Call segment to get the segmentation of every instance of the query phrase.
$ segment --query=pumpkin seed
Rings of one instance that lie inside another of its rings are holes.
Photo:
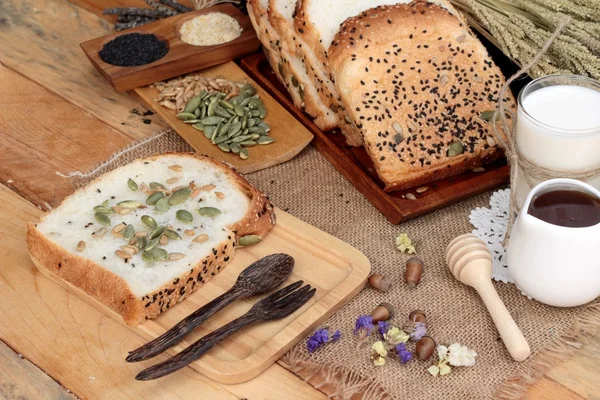
[[[209,236],[206,234],[201,234],[194,238],[192,241],[196,243],[203,243],[209,240]]]
[[[262,121],[256,126],[263,128],[266,132],[268,132],[270,131],[270,127],[266,122]]]
[[[284,73],[283,65],[280,61],[278,64],[278,71],[281,77],[284,77],[285,74]]]
[[[202,101],[202,96],[198,95],[193,97],[189,100],[184,108],[183,113],[194,113],[199,107]]]
[[[299,84],[297,79],[296,77],[292,75],[291,80],[291,82],[294,87],[298,87]]]
[[[303,86],[301,85],[299,85],[298,90],[299,95],[302,101],[303,103],[304,101],[304,95],[305,95]]]
[[[176,217],[179,221],[187,223],[189,223],[193,221],[193,216],[189,211],[185,210],[178,210],[176,213]]]
[[[135,233],[135,227],[134,229],[133,225],[130,224],[128,225],[127,225],[123,232],[123,235],[125,239],[129,240],[133,237]]]
[[[259,118],[264,119],[267,115],[267,111],[265,107],[263,106],[262,106],[258,108],[259,112]]]
[[[108,226],[112,225],[110,219],[106,214],[97,212],[96,211],[95,216],[96,221],[103,225]]]
[[[447,153],[448,157],[453,157],[462,154],[464,151],[464,146],[460,141],[456,141],[452,143],[448,149]]]
[[[250,128],[254,127],[258,122],[257,119],[253,118],[249,118],[248,120],[247,127]]]
[[[202,108],[200,107],[198,108],[194,111],[194,114],[197,119],[198,118],[202,118]]]
[[[248,140],[250,139],[250,135],[241,135],[232,139],[232,142],[235,143],[244,142],[242,141]]]
[[[193,124],[192,127],[200,131],[204,131],[204,125],[201,123],[195,123],[197,124]]]
[[[266,145],[274,142],[275,141],[272,137],[268,136],[260,136],[256,141],[257,144],[262,145]]]
[[[252,97],[248,103],[248,107],[252,110],[253,109],[258,109],[261,105],[262,107],[262,102],[259,98],[255,97]]]
[[[240,94],[242,94],[246,96],[253,96],[256,94],[256,90],[252,85],[247,83],[240,89]]]
[[[160,225],[162,226],[158,226],[153,230],[151,231],[148,237],[151,240],[158,239],[164,232],[166,228],[164,225]]]
[[[141,217],[141,221],[144,226],[150,229],[154,229],[158,226],[157,223],[154,218],[148,215],[144,215]]]
[[[155,260],[154,259],[151,253],[152,252],[147,251],[143,251],[141,257],[142,255],[142,259],[147,262],[151,262]]]
[[[117,202],[117,206],[129,209],[134,209],[140,206],[142,204],[138,201],[130,200],[126,200],[118,203]]]
[[[187,200],[191,194],[192,190],[190,187],[184,187],[174,192],[169,199],[168,202],[171,205],[175,205],[180,204]]]
[[[203,131],[206,138],[210,140],[214,131],[216,128],[216,126],[205,126]]]
[[[237,143],[233,143],[229,145],[231,152],[236,153],[234,154],[239,154],[241,150],[241,146]]]
[[[480,113],[479,117],[484,120],[490,122],[493,120],[495,111],[493,110],[487,110],[489,111],[484,111]]]
[[[235,136],[239,133],[241,133],[241,126],[242,126],[241,122],[237,122],[232,124],[228,133],[228,137],[230,138]]]
[[[183,253],[170,253],[168,257],[168,260],[172,261],[179,260],[185,257],[185,254]]]
[[[400,133],[396,133],[398,134],[394,135],[394,140],[396,144],[400,144],[403,140],[404,139],[402,134]]]
[[[134,180],[130,178],[127,182],[127,185],[130,190],[134,191],[134,192],[138,190],[138,185]]]
[[[238,243],[241,246],[247,246],[256,244],[260,242],[261,241],[261,237],[257,235],[246,235],[239,238]]]
[[[224,118],[217,116],[210,116],[201,120],[201,123],[204,125],[216,125],[220,123],[224,120]]]
[[[234,109],[237,115],[241,117],[244,116],[245,112],[242,106],[236,104],[234,107]]]
[[[214,140],[214,144],[219,145],[224,143],[228,141],[229,140],[227,136],[228,135],[222,135],[220,136]]]
[[[231,116],[227,110],[221,107],[217,106],[216,109],[215,114],[224,118],[227,119],[231,118]]]
[[[147,205],[155,205],[158,201],[164,197],[165,197],[165,194],[162,192],[156,192],[147,197],[146,202]]]
[[[137,237],[136,240],[136,245],[138,248],[139,249],[143,249],[147,244],[147,239],[144,237]]]
[[[251,147],[256,145],[257,143],[256,141],[252,140],[246,140],[239,143],[242,146]]]
[[[157,201],[155,205],[155,209],[156,213],[162,214],[168,211],[170,207],[169,199],[165,197],[164,197]]]
[[[260,138],[262,136],[259,134],[256,133],[248,135],[250,136],[249,139],[252,140],[256,140]]]
[[[184,112],[177,114],[177,118],[183,121],[189,120],[191,119],[195,119],[196,117],[193,113],[187,112]]]
[[[158,237],[157,239],[147,240],[147,242],[143,249],[145,251],[149,251],[153,249],[158,245],[159,241]]]
[[[105,214],[111,214],[115,212],[113,208],[111,207],[106,206],[102,205],[98,205],[100,206],[96,206],[92,209],[98,213]]]
[[[255,127],[249,128],[249,133],[256,133],[260,135],[266,135],[267,133],[267,132],[263,127],[257,126],[253,126]]]
[[[168,252],[165,250],[161,248],[155,248],[151,250],[151,254],[154,260],[157,261],[164,261],[168,259]]]
[[[169,229],[165,229],[164,231],[164,235],[170,239],[176,240],[180,240],[181,238],[181,237],[176,231]]]
[[[209,217],[213,217],[217,216],[221,214],[220,210],[214,207],[203,207],[199,209],[198,208],[198,213],[202,216]]]
[[[162,189],[167,190],[167,188],[163,185],[157,182],[151,182],[149,185],[150,189]]]
[[[182,121],[186,124],[195,124],[201,122],[201,119],[191,119],[193,120],[190,120]]]
[[[261,113],[260,110],[256,109],[258,110],[251,110],[249,113],[250,116],[255,117],[259,117]]]
[[[242,122],[241,129],[246,129],[248,121],[248,115],[246,114],[242,117],[241,124]]]
[[[219,143],[218,145],[219,149],[223,151],[224,152],[230,152],[230,145],[226,143]]]
[[[240,158],[244,160],[249,158],[249,152],[247,148],[242,148],[239,154]]]
[[[245,98],[244,99],[240,104],[242,107],[246,107],[252,98],[253,97],[247,97]]]

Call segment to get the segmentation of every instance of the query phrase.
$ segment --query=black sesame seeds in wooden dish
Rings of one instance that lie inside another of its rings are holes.
[[[210,8],[185,13],[163,19],[82,43],[81,47],[92,64],[117,91],[126,91],[147,85],[152,83],[206,68],[226,62],[254,52],[259,48],[260,43],[251,24],[249,17],[230,4],[221,4]],[[183,23],[200,15],[209,13],[222,13],[230,16],[237,20],[241,28],[241,35],[230,42],[209,46],[196,46],[185,43],[181,40],[179,30]],[[112,41],[123,35],[128,35],[132,33],[154,35],[156,41],[164,42],[168,51],[161,57],[152,62],[136,65],[135,60],[127,60],[133,66],[116,66],[104,61],[100,55],[101,51]]]

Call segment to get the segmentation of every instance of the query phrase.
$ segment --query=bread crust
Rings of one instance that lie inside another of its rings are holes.
[[[336,35],[330,49],[329,60],[343,100],[348,106],[357,130],[363,137],[365,146],[387,191],[409,188],[454,175],[497,159],[502,155],[493,137],[492,123],[481,118],[480,113],[495,109],[498,92],[505,81],[499,68],[493,64],[484,47],[463,23],[446,9],[426,1],[417,0],[410,3],[377,7],[345,21]],[[464,153],[456,155],[448,153],[449,147],[457,142],[463,143]],[[510,95],[506,100],[515,108],[514,98]]]
[[[209,255],[195,263],[185,273],[151,293],[147,294],[140,298],[133,293],[124,279],[94,262],[67,250],[49,239],[39,231],[34,223],[28,223],[27,243],[31,257],[37,265],[47,269],[58,276],[83,290],[88,294],[121,315],[128,325],[136,325],[147,319],[155,318],[188,296],[222,270],[233,258],[239,237],[252,234],[264,237],[275,223],[274,209],[267,196],[257,190],[232,168],[208,157],[189,153],[167,153],[185,157],[193,157],[212,164],[231,177],[240,190],[248,196],[250,203],[247,213],[242,220],[230,227],[231,231],[227,239],[216,246]],[[161,155],[147,158],[158,159]],[[86,188],[81,188],[69,197],[80,191]],[[41,221],[46,217],[42,216]]]

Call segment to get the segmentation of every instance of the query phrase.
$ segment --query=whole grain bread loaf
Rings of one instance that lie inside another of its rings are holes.
[[[327,58],[342,100],[350,114],[356,134],[363,137],[365,146],[387,191],[420,185],[477,167],[500,156],[501,152],[494,139],[488,113],[495,109],[499,91],[505,80],[499,68],[493,63],[484,47],[449,6],[442,7],[422,0],[409,3],[372,8],[344,21],[333,40]]]
[[[221,271],[232,260],[240,237],[248,235],[264,236],[276,222],[273,208],[268,199],[233,170],[221,163],[207,157],[188,154],[168,154],[138,160],[103,175],[65,199],[59,206],[42,217],[38,224],[29,223],[27,241],[32,260],[40,267],[46,269],[79,288],[121,315],[128,324],[133,325],[157,316],[177,304]]]

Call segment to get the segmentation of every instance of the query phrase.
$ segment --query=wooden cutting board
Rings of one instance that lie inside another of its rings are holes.
[[[265,122],[271,126],[270,136],[276,139],[274,143],[267,145],[260,145],[249,148],[250,156],[247,160],[243,160],[236,154],[223,152],[206,138],[203,133],[184,123],[176,117],[176,112],[159,105],[155,100],[158,94],[158,90],[150,87],[139,88],[134,91],[157,113],[188,143],[198,152],[228,163],[235,167],[240,173],[250,173],[282,163],[291,159],[309,144],[313,138],[313,134],[291,114],[233,62],[229,62],[201,71],[202,75],[209,77],[223,77],[229,80],[239,82],[247,82],[254,85],[268,112]]]
[[[256,325],[238,332],[210,350],[205,356],[190,365],[194,369],[220,383],[233,384],[247,381],[258,375],[360,292],[370,272],[370,264],[365,255],[348,244],[307,224],[280,210],[276,210],[277,223],[273,230],[257,245],[239,249],[236,253],[232,262],[219,274],[182,302],[158,318],[130,328],[141,336],[149,340],[160,335],[186,316],[223,293],[234,284],[239,273],[253,262],[267,255],[282,252],[295,257],[295,268],[283,286],[300,279],[318,289],[314,297],[305,305],[287,318]],[[180,344],[169,350],[173,355],[208,333],[245,313],[260,297],[237,301],[214,315]],[[121,316],[71,284],[63,280],[39,265],[35,262],[38,270],[104,313],[117,320],[122,322]]]

